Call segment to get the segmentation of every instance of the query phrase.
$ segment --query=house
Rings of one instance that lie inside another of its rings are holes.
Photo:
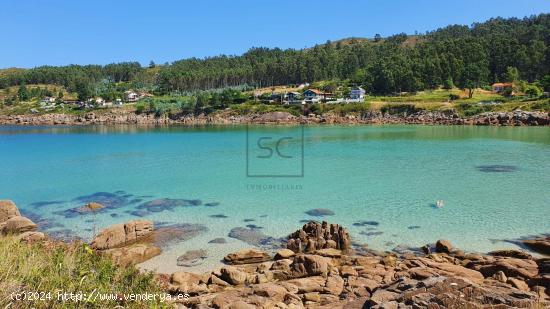
[[[317,89],[309,89],[304,91],[303,96],[304,94],[304,98],[307,103],[315,103],[317,102],[330,100],[334,99],[334,95],[331,93],[324,93]]]
[[[285,100],[286,104],[299,104],[303,103],[300,93],[296,92],[290,92],[286,94],[286,98]]]
[[[139,94],[133,91],[128,90],[130,91],[124,91],[124,100],[128,102],[134,102],[138,101],[139,98]]]
[[[277,92],[273,92],[269,97],[269,102],[272,103],[282,103],[283,99],[284,99],[284,95],[281,93]]]
[[[306,102],[311,103],[315,103],[321,101],[322,98],[323,100],[323,94],[320,90],[316,89],[308,89],[303,92],[303,95]]]
[[[494,83],[492,86],[492,92],[495,93],[499,93],[503,92],[506,88],[513,88],[514,84],[512,83]]]
[[[350,92],[350,99],[355,100],[359,100],[363,99],[366,93],[366,91],[361,87],[354,87],[356,88],[352,88]]]

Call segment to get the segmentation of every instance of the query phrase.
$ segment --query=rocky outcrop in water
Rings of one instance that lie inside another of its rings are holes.
[[[548,112],[531,112],[518,110],[511,112],[488,112],[469,117],[460,117],[454,110],[440,111],[420,111],[412,113],[383,113],[379,111],[368,111],[361,113],[352,113],[342,116],[329,112],[321,115],[311,114],[307,116],[295,116],[287,112],[274,112],[261,114],[241,115],[236,115],[226,111],[221,111],[208,115],[191,116],[187,115],[157,117],[152,114],[141,114],[120,110],[113,110],[105,112],[90,112],[84,115],[56,114],[32,115],[18,115],[0,116],[0,124],[13,125],[67,125],[112,124],[168,125],[173,124],[201,125],[206,124],[244,124],[248,123],[269,124],[320,124],[324,123],[331,124],[431,124],[454,125],[491,125],[514,126],[550,126],[550,116]]]
[[[312,220],[311,222],[307,223],[299,230],[291,234],[287,242],[287,248],[297,253],[307,252],[310,253],[323,249],[337,249],[345,251],[351,249],[351,241],[348,230],[337,224],[328,224],[325,220],[321,223]]]

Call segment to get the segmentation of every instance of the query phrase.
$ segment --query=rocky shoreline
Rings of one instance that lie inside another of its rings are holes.
[[[530,112],[518,110],[511,112],[489,112],[465,118],[461,117],[453,110],[432,112],[422,111],[409,114],[391,114],[378,111],[369,111],[362,113],[352,113],[342,116],[329,113],[320,115],[312,114],[305,116],[295,116],[285,112],[274,112],[262,114],[237,115],[224,111],[205,116],[206,115],[193,116],[183,115],[170,117],[166,116],[158,117],[151,114],[138,114],[131,112],[115,110],[104,113],[97,113],[91,112],[84,115],[58,114],[30,115],[0,115],[0,125],[113,125],[124,124],[147,125],[215,125],[248,124],[415,124],[438,125],[484,125],[507,126],[550,126],[550,112]]]
[[[468,253],[454,247],[447,240],[439,240],[433,245],[426,245],[418,251],[409,251],[397,254],[354,247],[347,229],[337,224],[311,221],[289,235],[285,244],[272,255],[255,247],[228,254],[224,259],[224,266],[202,274],[180,271],[169,274],[155,274],[159,283],[169,293],[187,295],[183,301],[173,304],[174,308],[548,308],[550,304],[550,258],[535,256],[522,250],[498,250],[486,254]],[[137,220],[111,226],[99,232],[90,245],[94,250],[112,257],[115,263],[121,265],[137,264],[161,253],[157,241],[165,241],[177,234],[175,230],[156,229],[152,221]],[[21,242],[47,241],[48,236],[36,231],[37,225],[22,215],[12,201],[0,201],[0,234],[15,234]],[[524,240],[524,245],[544,256],[550,255],[550,236],[544,236],[539,238]],[[202,257],[202,252],[187,252],[184,261],[190,263]],[[92,211],[102,206],[91,202],[81,208]]]

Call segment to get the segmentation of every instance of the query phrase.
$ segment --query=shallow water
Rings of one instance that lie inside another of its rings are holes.
[[[187,250],[206,248],[210,256],[203,268],[209,267],[230,251],[250,245],[227,236],[232,228],[253,225],[265,234],[274,237],[283,237],[303,224],[302,220],[327,220],[348,226],[355,242],[368,244],[370,248],[388,250],[400,245],[419,246],[443,237],[465,250],[486,252],[492,249],[514,246],[505,241],[550,231],[550,127],[388,126],[282,126],[186,127],[143,128],[130,126],[108,127],[22,127],[0,126],[0,198],[14,200],[24,214],[33,217],[50,233],[88,238],[97,230],[105,226],[134,219],[147,219],[162,223],[200,223],[209,229],[199,236],[167,248],[163,255],[145,263],[146,267],[166,271],[177,269],[176,258]],[[98,201],[109,208],[94,215],[84,215],[66,210],[80,206],[89,201]],[[323,217],[309,215],[305,212],[317,208],[328,209],[335,214]],[[226,237],[228,244],[208,244],[209,239]],[[444,200],[444,208],[435,208],[436,200]]]

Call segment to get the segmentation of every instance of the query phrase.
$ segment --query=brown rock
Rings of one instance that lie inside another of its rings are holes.
[[[22,242],[29,242],[29,243],[41,241],[45,239],[46,238],[44,233],[40,232],[30,231],[17,235],[16,239]]]
[[[275,260],[287,259],[292,257],[295,256],[295,252],[289,249],[282,249],[278,251],[277,251],[274,257]]]
[[[297,293],[303,294],[301,293],[316,292],[321,292],[324,290],[326,279],[320,276],[313,276],[311,277],[294,279],[286,281],[287,284],[295,285],[298,290]]]
[[[505,250],[498,250],[489,252],[489,255],[495,256],[508,257],[516,258],[521,259],[532,259],[531,255],[525,252],[518,250],[511,249],[507,249]]]
[[[326,258],[320,256],[314,255],[297,255],[290,267],[293,276],[297,278],[301,277],[310,276],[321,275],[326,276],[328,273],[328,262]]]
[[[516,278],[508,278],[507,283],[518,289],[523,291],[528,292],[530,291],[529,287],[523,280]]]
[[[371,296],[370,300],[369,301],[371,305],[378,305],[395,300],[399,297],[399,294],[392,292],[378,289]]]
[[[135,244],[125,247],[109,249],[103,251],[110,256],[115,264],[123,266],[132,265],[138,264],[148,260],[160,254],[162,250],[158,247],[154,246],[150,244]]]
[[[329,248],[344,250],[349,250],[351,247],[351,240],[348,231],[344,228],[337,224],[329,224],[324,221],[321,223],[314,221],[312,221],[307,223],[300,229],[291,234],[287,242],[287,248],[295,252],[300,253],[304,251],[311,253],[317,250]]]
[[[22,216],[21,215],[18,209],[13,201],[9,200],[0,200],[0,223],[4,222],[11,218],[18,216]]]
[[[279,302],[284,300],[284,297],[288,291],[283,287],[273,283],[263,283],[265,284],[260,284],[253,287],[254,294],[261,296],[266,297],[272,300]]]
[[[443,253],[451,253],[453,248],[450,242],[442,239],[443,240],[438,240],[436,243],[436,252]]]
[[[343,280],[340,276],[334,275],[330,275],[327,279],[324,291],[333,295],[337,296],[341,294],[344,288],[344,278]]]
[[[508,279],[503,271],[497,271],[493,276],[494,279],[500,282],[505,283],[506,283]]]
[[[2,223],[2,232],[6,234],[9,233],[13,233],[17,234],[35,230],[37,227],[37,225],[29,219],[25,217],[19,216],[14,216]]]
[[[337,249],[331,248],[324,248],[326,249],[321,249],[316,251],[315,254],[318,255],[325,257],[336,258],[340,258],[342,255],[342,251]]]
[[[92,248],[100,250],[115,248],[131,244],[152,234],[154,227],[152,221],[136,220],[121,224],[115,224],[101,231],[98,236],[95,237],[91,244]]]
[[[303,298],[305,302],[309,301],[310,302],[320,302],[321,298],[319,292],[309,292],[311,293],[307,293],[303,294]]]
[[[270,260],[271,258],[266,252],[256,249],[244,249],[237,252],[229,254],[224,257],[224,262],[233,265],[244,264],[259,263]]]
[[[345,265],[347,266],[342,266],[340,269],[340,273],[342,277],[354,276],[358,276],[358,272],[351,266],[349,266]]]
[[[531,249],[535,251],[546,255],[550,255],[550,236],[545,236],[547,237],[543,237],[532,239],[522,241],[522,243]]]
[[[232,267],[224,267],[220,269],[221,275],[221,279],[227,282],[232,285],[240,285],[245,283],[248,277],[248,274],[236,268]]]
[[[196,294],[206,293],[208,291],[206,286],[202,281],[202,276],[192,273],[180,271],[173,273],[171,279],[171,283],[175,286],[175,290],[181,293]]]
[[[355,288],[362,287],[366,288],[368,292],[372,292],[380,286],[380,284],[374,280],[369,279],[360,277],[355,277],[353,276],[348,278],[348,286]]]

